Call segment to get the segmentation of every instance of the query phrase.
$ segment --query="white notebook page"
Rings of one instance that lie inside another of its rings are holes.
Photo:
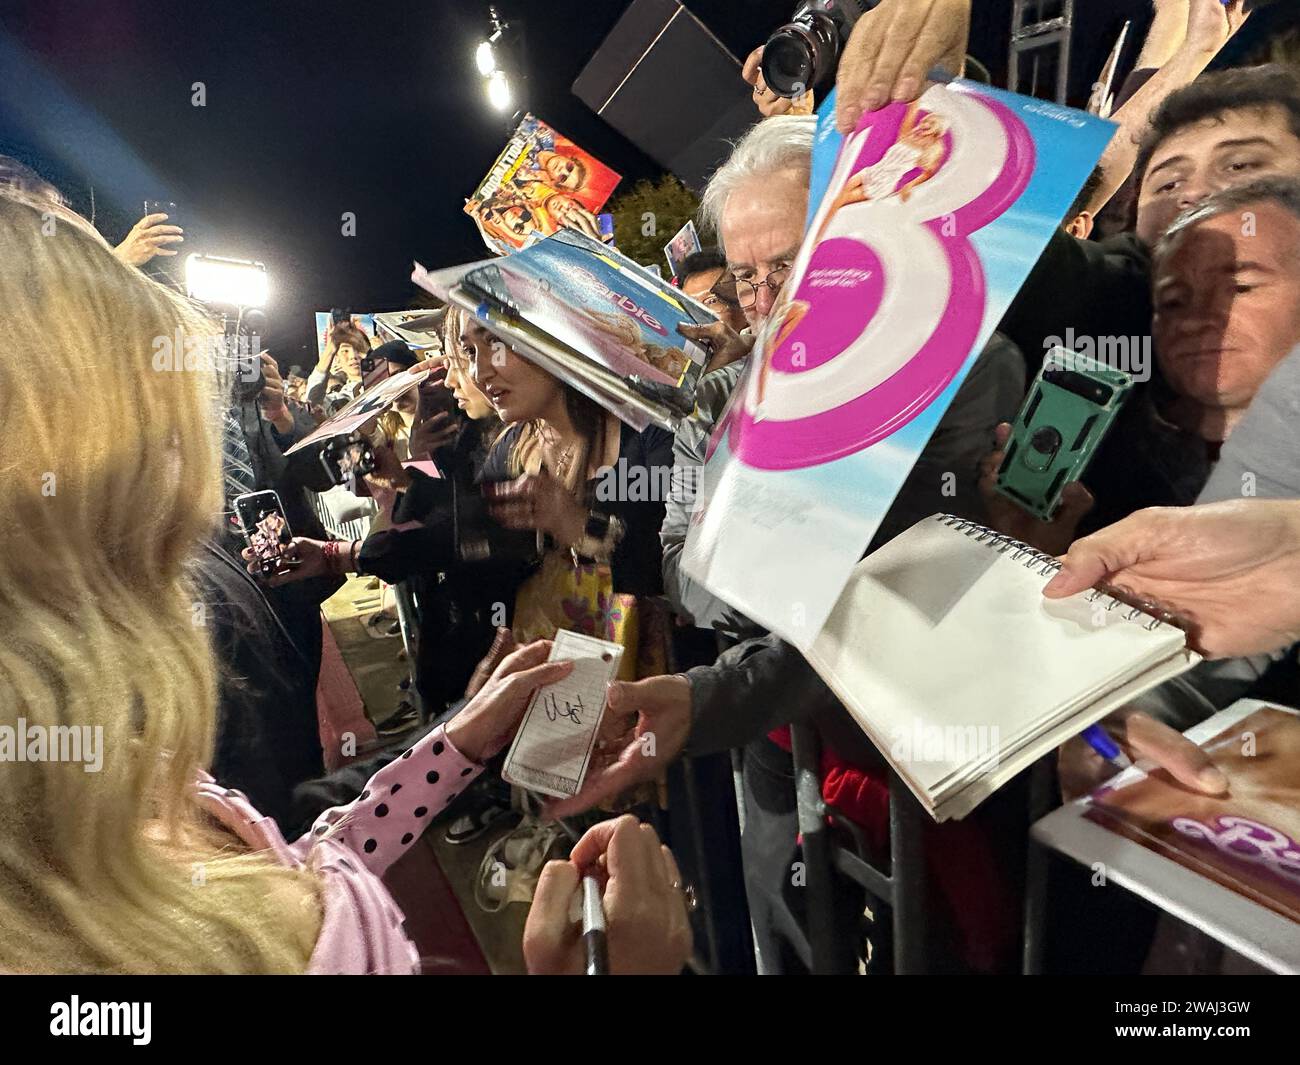
[[[924,520],[860,562],[808,658],[887,758],[907,753],[898,770],[931,795],[970,777],[970,757],[950,743],[924,742],[963,727],[972,738],[1010,751],[1177,652],[1185,643],[1184,633],[1166,624],[1147,629],[1148,616],[1130,620],[1128,607],[1105,609],[1108,596],[1091,603],[1086,592],[1064,600],[1045,600],[1041,593],[1046,580],[1042,562],[990,542],[980,542],[937,516]]]

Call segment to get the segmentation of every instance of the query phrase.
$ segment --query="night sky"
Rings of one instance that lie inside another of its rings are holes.
[[[484,248],[460,205],[489,167],[506,139],[506,120],[487,106],[472,47],[487,32],[487,4],[474,0],[370,0],[359,2],[251,0],[0,0],[0,153],[16,155],[60,186],[76,209],[91,215],[105,237],[117,243],[140,214],[145,197],[180,203],[190,235],[184,249],[264,261],[271,276],[268,341],[283,366],[315,360],[311,311],[338,305],[361,311],[403,308],[418,297],[407,277],[413,257],[432,267],[484,257]],[[518,101],[624,174],[626,185],[661,169],[571,94],[569,86],[627,5],[621,0],[504,0],[501,14],[526,20],[528,82]],[[793,10],[794,0],[689,0],[688,7],[740,58]],[[1085,93],[1126,14],[1145,21],[1147,0],[1083,0],[1086,16],[1076,35],[1077,91]],[[1011,0],[976,0],[971,51],[1003,79]],[[191,106],[191,85],[198,80],[206,86],[206,107]],[[355,212],[357,236],[341,235],[341,214]]]

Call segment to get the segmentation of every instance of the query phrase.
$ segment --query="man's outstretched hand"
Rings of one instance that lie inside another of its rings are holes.
[[[548,805],[546,811],[549,816],[565,817],[585,810],[614,798],[637,784],[655,779],[678,757],[685,746],[691,723],[691,690],[689,681],[682,673],[649,678],[638,682],[612,682],[609,686],[608,704],[601,724],[596,753],[581,790],[575,796]]]
[[[1103,582],[1170,611],[1187,624],[1191,644],[1213,659],[1279,650],[1300,638],[1300,501],[1251,499],[1177,508],[1148,508],[1075,542],[1064,556],[1061,570],[1043,589],[1049,599],[1071,595]]]

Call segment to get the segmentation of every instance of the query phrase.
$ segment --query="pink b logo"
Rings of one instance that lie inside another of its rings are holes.
[[[926,408],[954,379],[978,338],[984,320],[986,291],[983,265],[968,237],[1001,216],[1022,194],[1034,169],[1035,151],[1031,136],[1017,117],[1001,103],[973,93],[936,86],[914,104],[894,104],[864,118],[842,146],[828,192],[811,224],[820,243],[801,253],[765,327],[758,355],[726,420],[729,448],[744,464],[761,469],[793,469],[824,463],[859,451],[899,430]]]

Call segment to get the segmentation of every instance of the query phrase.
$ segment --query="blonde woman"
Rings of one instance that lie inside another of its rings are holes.
[[[419,960],[380,876],[505,742],[535,686],[561,678],[570,666],[544,663],[549,644],[539,641],[510,655],[463,711],[375,776],[356,803],[323,814],[309,835],[291,844],[239,794],[226,791],[206,774],[214,743],[214,665],[197,595],[187,579],[187,562],[211,532],[221,508],[218,391],[200,359],[175,360],[169,346],[183,335],[200,354],[215,336],[211,324],[163,288],[115,258],[110,247],[77,216],[56,209],[56,233],[42,234],[51,203],[0,188],[0,326],[19,350],[41,351],[39,360],[0,359],[0,468],[7,494],[0,516],[0,727],[28,738],[23,761],[0,745],[0,972],[189,973],[411,972]],[[86,381],[94,381],[95,418],[86,418]]]

